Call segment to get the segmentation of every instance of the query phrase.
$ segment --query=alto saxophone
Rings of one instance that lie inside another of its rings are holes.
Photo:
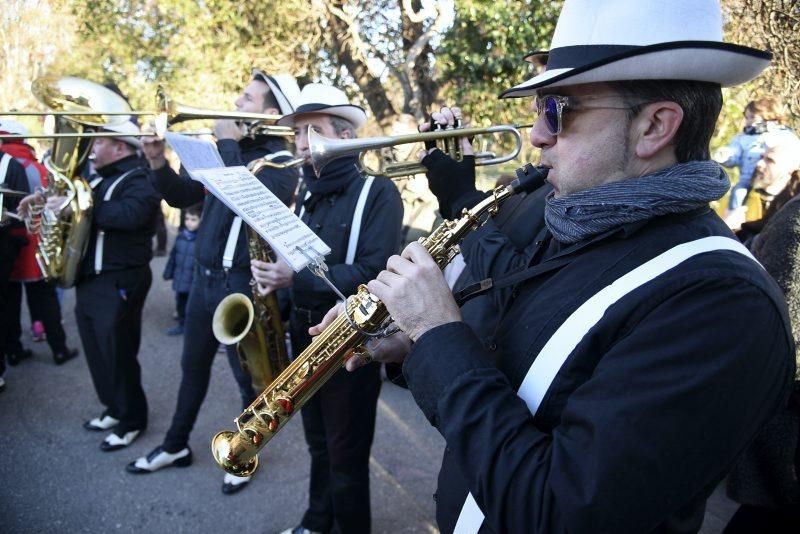
[[[211,447],[215,460],[224,471],[239,476],[251,476],[258,466],[258,452],[332,375],[341,368],[349,357],[360,352],[369,336],[377,334],[384,330],[391,319],[384,304],[362,284],[355,295],[347,299],[344,313],[335,319],[259,396],[235,421],[237,431],[222,431],[213,437]],[[533,191],[543,184],[549,169],[528,164],[517,172],[518,179],[509,185],[496,188],[491,195],[470,210],[465,210],[460,219],[445,221],[426,238],[421,237],[420,241],[442,270],[458,253],[458,246],[468,233],[481,226],[489,215],[494,214],[502,202],[516,193]]]
[[[261,295],[253,278],[250,283],[252,298],[242,293],[235,293],[227,296],[217,306],[212,321],[212,329],[217,340],[226,345],[237,344],[237,351],[242,366],[251,376],[254,387],[258,390],[262,390],[276,378],[289,364],[285,340],[285,333],[276,294]],[[271,248],[259,235],[248,226],[248,244],[250,258],[271,263]]]

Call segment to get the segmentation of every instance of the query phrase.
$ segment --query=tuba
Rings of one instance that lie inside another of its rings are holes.
[[[367,339],[383,333],[391,319],[385,305],[362,285],[354,296],[347,299],[344,313],[335,319],[261,394],[235,421],[237,432],[222,431],[212,439],[212,454],[222,469],[237,476],[250,476],[258,467],[257,453],[334,373],[338,371],[352,354],[361,352]],[[460,219],[445,221],[428,236],[419,240],[442,269],[458,254],[458,246],[467,234],[483,224],[487,214],[494,214],[501,203],[516,193],[533,191],[544,183],[549,169],[528,165],[517,171],[518,179],[507,186],[500,186],[487,198],[470,210],[466,210]]]
[[[212,329],[217,340],[226,345],[237,344],[237,352],[243,368],[251,375],[254,387],[258,390],[262,390],[275,379],[275,377],[289,365],[285,339],[285,334],[276,294],[259,295],[255,280],[251,280],[252,301],[247,295],[240,293],[230,294],[222,300],[215,310],[212,321]],[[271,248],[259,235],[248,226],[248,242],[250,258],[271,263]]]
[[[55,133],[75,134],[75,137],[54,139],[50,154],[43,159],[50,178],[44,197],[63,196],[67,198],[60,208],[71,207],[71,213],[65,217],[42,206],[33,209],[30,218],[26,223],[30,232],[39,236],[36,257],[45,279],[56,279],[60,286],[66,288],[74,285],[87,244],[91,225],[92,193],[90,186],[80,175],[88,160],[92,139],[79,135],[90,133],[109,125],[129,120],[129,116],[122,113],[131,111],[126,101],[117,94],[101,85],[74,77],[57,78],[39,78],[33,82],[32,91],[36,98],[54,111],[70,112],[75,114],[55,116]],[[116,113],[104,116],[103,111]]]

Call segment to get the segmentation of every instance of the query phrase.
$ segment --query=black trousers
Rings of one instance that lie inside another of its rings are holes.
[[[105,407],[105,413],[121,421],[114,433],[122,437],[127,431],[144,429],[147,425],[147,402],[141,383],[141,369],[137,358],[141,339],[142,310],[152,281],[152,275],[148,264],[140,267],[119,271],[104,272],[94,277],[80,282],[76,287],[76,320],[93,382],[100,401]]]
[[[188,301],[189,293],[187,292],[175,292],[176,302],[176,310],[178,314],[178,319],[181,325],[185,324],[186,310]]]
[[[212,365],[219,343],[214,336],[212,329],[212,318],[217,305],[227,295],[238,292],[250,295],[251,291],[249,284],[251,277],[250,271],[231,271],[227,274],[222,271],[206,269],[198,266],[195,271],[186,307],[183,338],[184,342],[181,362],[182,374],[176,409],[164,442],[165,449],[169,452],[176,452],[187,446],[190,434],[208,389]],[[251,377],[241,368],[235,346],[229,346],[226,350],[229,362],[241,394],[243,408],[248,406],[255,398],[256,394],[252,386]]]
[[[377,402],[381,386],[379,364],[370,364],[350,373],[343,369],[337,372],[306,404],[301,410],[305,436],[311,458],[311,464],[308,508],[301,521],[302,526],[313,531],[353,534],[369,533],[371,529],[371,516],[369,478],[369,457],[374,434]],[[296,357],[309,344],[308,327],[319,322],[312,316],[312,323],[293,312],[291,323],[292,342]]]
[[[67,351],[66,336],[61,321],[61,312],[54,283],[41,280],[29,282],[9,282],[8,297],[5,302],[3,315],[6,319],[6,330],[4,346],[5,353],[17,353],[22,351],[21,307],[23,284],[25,290],[27,303],[29,308],[32,320],[39,320],[43,323],[48,343],[54,355]]]

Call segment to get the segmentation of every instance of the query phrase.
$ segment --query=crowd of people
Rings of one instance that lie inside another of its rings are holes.
[[[743,132],[712,155],[709,145],[722,107],[722,87],[742,84],[760,75],[770,62],[770,53],[722,41],[721,8],[716,0],[565,1],[549,51],[534,53],[543,69],[530,79],[503,92],[501,98],[532,98],[536,121],[529,135],[548,183],[511,200],[462,241],[458,256],[444,274],[422,242],[401,248],[403,209],[400,193],[387,177],[365,175],[355,155],[336,159],[316,174],[310,163],[309,131],[334,139],[355,139],[369,117],[341,89],[318,82],[299,88],[293,77],[254,70],[234,105],[238,111],[279,115],[278,125],[294,129],[293,144],[282,136],[247,132],[235,120],[216,120],[213,134],[224,165],[238,166],[264,160],[254,175],[329,246],[327,280],[346,296],[363,284],[386,305],[397,328],[388,339],[372,340],[300,410],[311,463],[308,508],[284,534],[371,532],[369,462],[382,377],[409,389],[421,411],[446,441],[436,498],[436,520],[442,532],[698,532],[709,495],[725,479],[729,496],[740,504],[725,532],[797,532],[800,528],[800,379],[796,343],[800,336],[800,142],[778,97],[758,97],[745,107]],[[143,307],[152,282],[151,262],[161,200],[182,211],[182,222],[163,273],[175,292],[177,324],[165,333],[183,337],[181,377],[171,423],[161,445],[125,466],[135,476],[192,464],[190,435],[207,393],[214,358],[220,346],[211,326],[217,305],[230,293],[277,295],[295,358],[344,310],[337,294],[311,270],[294,271],[283,259],[250,258],[246,223],[184,170],[170,166],[164,140],[126,122],[107,125],[110,136],[93,141],[91,166],[85,169],[93,201],[90,232],[76,279],[76,323],[100,407],[83,428],[106,434],[99,447],[106,452],[128,449],[147,426],[149,416],[169,414],[169,406],[148,406],[138,360]],[[48,173],[25,142],[1,136],[26,133],[19,122],[3,119],[0,125],[3,220],[0,228],[3,370],[31,356],[21,343],[21,296],[24,288],[33,324],[41,324],[57,365],[76,358],[63,333],[58,291],[35,261],[37,238],[25,225],[41,207],[63,218],[73,209],[68,198],[47,194]],[[461,140],[465,157],[457,162],[433,146],[420,155],[442,216],[451,220],[492,194],[475,189],[475,159],[468,139]],[[245,410],[258,394],[234,344],[224,348]],[[443,107],[419,128],[454,127],[466,120],[460,107]],[[249,486],[250,477],[225,473],[221,491],[232,495]],[[724,219],[709,207],[730,193]],[[733,187],[722,166],[739,168]],[[757,199],[759,218],[746,211]]]

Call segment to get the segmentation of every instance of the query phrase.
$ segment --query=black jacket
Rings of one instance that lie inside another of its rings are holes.
[[[11,155],[6,155],[9,158],[7,170],[5,176],[0,176],[0,185],[8,189],[24,192],[30,192],[27,177],[24,166]],[[3,196],[3,208],[12,213],[16,212],[17,207],[22,197],[7,194]],[[15,225],[20,226],[24,223],[14,220],[9,220],[9,225]],[[5,153],[0,151],[0,158]]]
[[[10,230],[14,228],[22,228],[25,224],[15,219],[9,219],[0,226],[0,278],[0,284],[4,285],[11,271],[19,250],[25,243],[24,238],[12,236]],[[10,155],[6,175],[0,177],[0,183],[3,187],[17,191],[29,192],[29,186],[24,167]],[[5,194],[2,201],[2,208],[14,214],[22,197]],[[4,153],[0,152],[0,157]]]
[[[345,264],[348,243],[356,204],[365,180],[354,166],[351,181],[344,191],[329,194],[316,204],[312,212],[305,211],[302,220],[331,248],[331,252],[325,259],[330,270],[328,276],[335,286],[346,296],[354,294],[358,286],[376,277],[379,272],[384,269],[389,256],[399,252],[403,211],[401,197],[393,182],[384,177],[376,177],[369,192],[364,210],[354,263],[350,265]],[[291,295],[293,306],[323,312],[327,311],[338,298],[326,284],[306,268],[295,275]],[[302,209],[302,203],[298,200],[297,214]],[[300,199],[304,198],[304,192],[301,192]]]
[[[171,206],[184,208],[200,202],[204,202],[201,226],[198,231],[196,247],[198,264],[211,269],[222,269],[222,258],[235,214],[213,195],[207,195],[202,184],[191,179],[182,169],[180,177],[167,165],[159,169],[151,171],[156,187]],[[245,138],[238,142],[231,140],[220,140],[217,144],[221,156],[226,166],[245,166],[250,162],[266,155],[288,149],[284,139],[261,136],[254,139]],[[291,203],[297,184],[297,171],[293,169],[282,169],[264,168],[256,177],[287,205]],[[249,253],[247,243],[247,233],[243,227],[239,234],[233,261],[233,270],[249,270]],[[291,155],[274,158],[276,163],[291,159]]]
[[[535,417],[516,393],[529,367],[553,333],[578,306],[619,277],[676,244],[711,235],[733,236],[716,215],[705,209],[679,216],[669,216],[627,226],[567,248],[558,246],[545,229],[525,254],[516,249],[491,221],[464,241],[462,251],[476,279],[502,274],[529,263],[554,267],[514,289],[494,294],[503,315],[494,336],[482,343],[464,322],[449,323],[429,331],[416,342],[404,365],[405,376],[418,405],[447,441],[438,490],[437,519],[442,532],[452,532],[469,489],[486,516],[481,532],[696,532],[702,523],[704,502],[766,419],[786,401],[794,371],[794,349],[783,297],[771,278],[753,261],[735,252],[721,251],[695,256],[617,301],[577,345],[551,385]]]
[[[145,161],[135,156],[128,156],[97,171],[102,178],[92,190],[93,201],[91,230],[86,253],[81,262],[81,276],[85,278],[95,274],[95,255],[98,233],[104,231],[102,268],[103,272],[127,269],[147,265],[152,258],[152,238],[155,232],[157,211],[160,207],[160,199],[149,179]],[[133,171],[120,182],[113,191],[110,200],[105,201],[104,196],[116,179],[128,171]]]

